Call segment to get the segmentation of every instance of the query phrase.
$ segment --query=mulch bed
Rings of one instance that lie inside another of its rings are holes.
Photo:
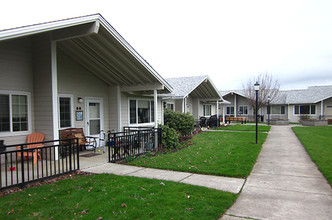
[[[58,181],[64,180],[74,177],[72,176],[76,176],[80,175],[81,176],[94,175],[93,173],[80,171],[74,171],[74,172],[67,174],[61,175],[56,177],[52,177],[39,181],[38,181],[31,183],[25,185],[24,188],[17,187],[13,187],[6,189],[0,191],[0,197],[1,197],[18,192],[28,188],[38,187],[43,185],[46,184],[50,184],[54,183]]]

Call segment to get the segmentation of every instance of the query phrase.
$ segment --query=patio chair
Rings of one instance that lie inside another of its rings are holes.
[[[42,142],[44,141],[45,135],[41,133],[32,133],[27,136],[27,144],[31,143]],[[37,158],[38,156],[41,161],[40,149],[36,149],[34,150],[24,151],[23,154],[23,156],[27,158],[28,157],[30,156],[33,157],[34,164],[38,163],[37,162]],[[37,148],[45,146],[41,143],[36,143],[38,144],[34,144],[26,145],[26,148],[30,149],[31,148]],[[22,158],[21,152],[17,152],[17,157],[21,156]],[[21,150],[21,146],[16,146],[17,150]]]

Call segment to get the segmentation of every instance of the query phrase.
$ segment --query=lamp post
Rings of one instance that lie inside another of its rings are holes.
[[[256,105],[255,114],[256,130],[256,143],[257,145],[258,135],[258,93],[260,84],[257,81],[254,85],[254,89],[256,92]]]
[[[270,124],[270,110],[271,112],[270,105],[270,96],[268,96],[268,127]]]

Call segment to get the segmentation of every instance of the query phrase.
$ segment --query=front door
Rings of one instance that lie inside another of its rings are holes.
[[[103,130],[103,100],[100,98],[87,98],[86,101],[86,121],[86,127],[87,135],[97,137],[95,138],[99,137],[100,131]]]

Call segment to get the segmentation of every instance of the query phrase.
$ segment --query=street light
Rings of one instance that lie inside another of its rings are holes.
[[[270,110],[271,112],[270,105],[270,96],[268,96],[268,127],[270,124]]]
[[[255,114],[256,130],[256,143],[257,145],[258,135],[258,93],[260,84],[257,81],[254,85],[254,89],[256,92],[256,107]]]

